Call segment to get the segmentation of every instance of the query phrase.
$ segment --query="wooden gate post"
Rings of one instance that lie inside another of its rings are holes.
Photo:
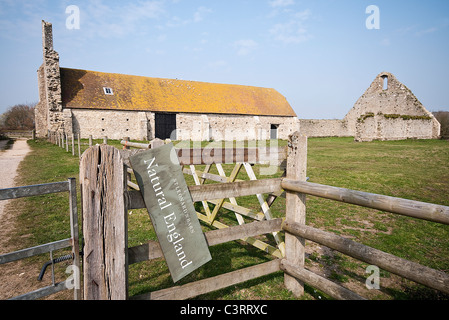
[[[126,186],[126,173],[123,161],[118,149],[107,145],[99,145],[90,148],[82,156],[80,167],[80,179],[82,199],[83,218],[84,254],[83,272],[84,276],[84,300],[125,300],[128,296],[128,273],[127,212],[124,194]]]
[[[299,132],[296,132],[289,137],[286,178],[297,180],[306,181],[307,163],[307,137],[299,134]],[[306,195],[288,191],[286,193],[286,221],[305,224],[306,218]],[[305,259],[305,239],[297,237],[286,232],[285,237],[285,257],[287,261],[298,267],[303,267]],[[284,285],[297,297],[304,295],[304,285],[297,279],[285,273],[284,276]]]
[[[79,241],[78,214],[77,200],[76,183],[76,178],[68,178],[69,185],[69,189],[70,195],[69,201],[70,205],[70,222],[71,230],[72,246],[73,264],[76,273],[74,277],[74,300],[81,300],[80,275],[80,264]]]

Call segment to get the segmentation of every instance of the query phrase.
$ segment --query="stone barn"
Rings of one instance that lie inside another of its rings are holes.
[[[287,139],[290,134],[299,130],[299,121],[295,113],[285,98],[277,90],[258,87],[155,78],[64,68],[59,67],[59,54],[53,49],[52,24],[43,21],[43,63],[38,71],[39,93],[39,102],[35,110],[37,137],[44,137],[51,131],[80,134],[83,139],[91,135],[95,138],[107,137],[113,139],[120,139],[127,137],[138,140],[166,139],[203,141],[208,140],[264,140],[272,138]]]

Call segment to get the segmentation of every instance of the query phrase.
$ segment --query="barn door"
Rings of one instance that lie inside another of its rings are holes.
[[[173,137],[171,137],[172,132],[177,129],[176,128],[176,114],[159,113],[155,113],[155,137],[164,140],[169,138],[174,139],[176,139],[176,135],[175,133]]]

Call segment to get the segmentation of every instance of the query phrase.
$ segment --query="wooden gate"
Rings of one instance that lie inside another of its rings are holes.
[[[52,285],[12,298],[15,300],[26,300],[37,299],[48,296],[63,290],[74,289],[74,299],[77,300],[81,299],[80,263],[77,204],[76,179],[71,178],[66,181],[37,185],[17,187],[0,190],[0,200],[6,200],[54,193],[69,192],[70,212],[70,224],[71,238],[61,240],[29,248],[6,254],[0,255],[0,265],[46,253],[50,253],[51,260],[53,264],[52,251],[72,247],[73,269],[73,276],[63,282],[55,283],[53,278]]]

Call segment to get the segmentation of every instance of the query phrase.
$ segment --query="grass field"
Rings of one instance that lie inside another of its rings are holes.
[[[312,182],[444,205],[449,206],[449,142],[440,140],[412,140],[383,142],[355,143],[352,138],[309,138],[308,176]],[[313,197],[307,197],[307,224],[330,231],[376,248],[445,272],[449,272],[449,227],[433,223]],[[376,299],[447,299],[447,296],[398,277],[387,272],[381,271],[380,290],[366,290],[365,283],[367,265],[329,249],[307,242],[306,267],[369,298]],[[15,239],[21,239],[17,246],[22,248],[69,237],[68,196],[63,194],[51,195],[15,200],[14,207],[23,207],[18,218],[19,222]],[[20,184],[24,185],[60,181],[73,177],[78,178],[78,158],[58,147],[42,140],[28,141],[33,151],[20,166]],[[181,284],[268,261],[271,257],[249,245],[237,241],[211,247],[212,261],[180,282]],[[283,286],[283,273],[278,273],[200,297],[208,299],[295,299]],[[130,296],[171,286],[172,282],[164,260],[130,265]],[[134,246],[156,238],[146,210],[131,210],[129,214],[129,245]],[[272,208],[274,217],[283,217],[285,200],[278,198]],[[307,286],[303,299],[326,299],[326,296]],[[238,203],[246,207],[257,208],[258,203],[255,197],[237,198]],[[219,217],[229,224],[235,223],[229,211],[223,210]],[[49,259],[47,257],[31,262],[38,264]],[[237,178],[247,179],[243,169]],[[226,166],[225,170],[228,175],[233,166]],[[109,141],[120,148],[118,141]],[[188,183],[193,184],[191,178],[187,177]],[[204,231],[209,230],[209,226],[204,225]],[[203,209],[197,205],[198,211]]]

